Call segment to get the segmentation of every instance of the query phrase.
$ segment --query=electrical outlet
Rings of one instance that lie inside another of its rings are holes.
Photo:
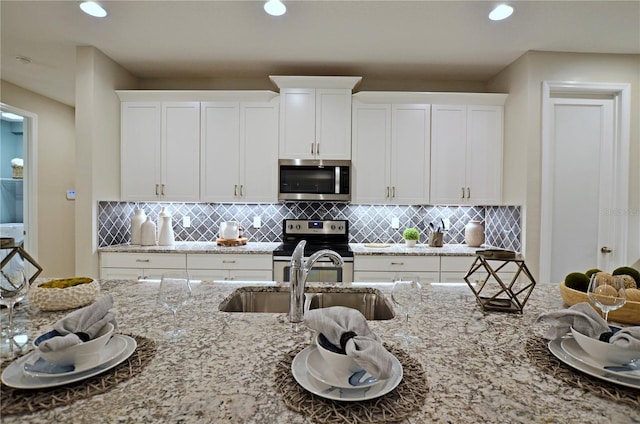
[[[450,222],[449,218],[443,218],[442,221],[444,226],[443,231],[448,231],[450,228]]]
[[[394,217],[391,218],[391,225],[392,229],[399,229],[400,224],[399,223],[399,218],[394,216]]]
[[[253,219],[253,228],[258,229],[261,227],[261,217],[259,216],[254,216]]]
[[[184,228],[189,228],[191,225],[190,217],[188,216],[183,216],[182,223]]]

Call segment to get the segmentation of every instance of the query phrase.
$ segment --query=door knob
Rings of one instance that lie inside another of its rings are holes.
[[[601,247],[600,251],[603,253],[611,253],[612,251],[612,249],[606,246],[602,246],[604,247]]]

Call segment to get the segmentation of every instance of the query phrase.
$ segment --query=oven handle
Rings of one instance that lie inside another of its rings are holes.
[[[273,259],[274,262],[291,262],[292,258],[291,256],[274,256]],[[322,257],[315,262],[315,264],[325,263],[323,264],[329,263],[333,264],[330,258]],[[342,258],[345,263],[349,263],[353,262],[353,257],[342,257]]]

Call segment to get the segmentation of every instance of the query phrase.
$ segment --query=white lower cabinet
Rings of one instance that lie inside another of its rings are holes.
[[[270,281],[273,279],[272,262],[272,255],[270,254],[187,254],[187,268],[191,278],[209,281],[218,280],[251,281]]]
[[[186,254],[146,253],[104,252],[100,253],[100,279],[124,279],[129,280],[134,279],[160,279],[163,272],[179,269],[186,270]]]
[[[440,282],[460,282],[465,283],[464,277],[476,259],[476,256],[441,256]],[[517,270],[517,263],[511,262],[503,266],[497,273],[504,284],[509,285]],[[489,273],[481,268],[472,275],[471,282],[476,282],[487,277]],[[501,266],[504,263],[501,261],[488,261],[494,270]]]
[[[440,259],[438,256],[411,256],[389,255],[376,255],[374,256],[356,256],[354,259],[354,282],[392,282],[396,277],[411,276],[418,276],[421,282],[426,283],[439,281]]]

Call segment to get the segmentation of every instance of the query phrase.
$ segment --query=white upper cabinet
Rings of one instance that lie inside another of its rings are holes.
[[[430,104],[387,104],[365,103],[355,100],[353,107],[353,132],[352,137],[353,157],[354,203],[381,203],[424,204],[428,202],[429,195],[430,119]]]
[[[278,99],[267,102],[203,102],[201,114],[202,125],[201,166],[201,200],[211,202],[275,202],[277,198],[278,112]]]
[[[351,159],[351,109],[352,89],[360,81],[361,77],[304,77],[270,76],[274,83],[280,87],[280,136],[279,159],[312,159],[345,160]]]
[[[200,102],[126,102],[121,103],[121,198],[125,201],[151,201],[155,200],[176,201],[195,201],[199,199]]]
[[[431,142],[431,204],[470,204],[481,205],[500,204],[502,195],[503,106],[493,105],[436,105],[432,105]]]

